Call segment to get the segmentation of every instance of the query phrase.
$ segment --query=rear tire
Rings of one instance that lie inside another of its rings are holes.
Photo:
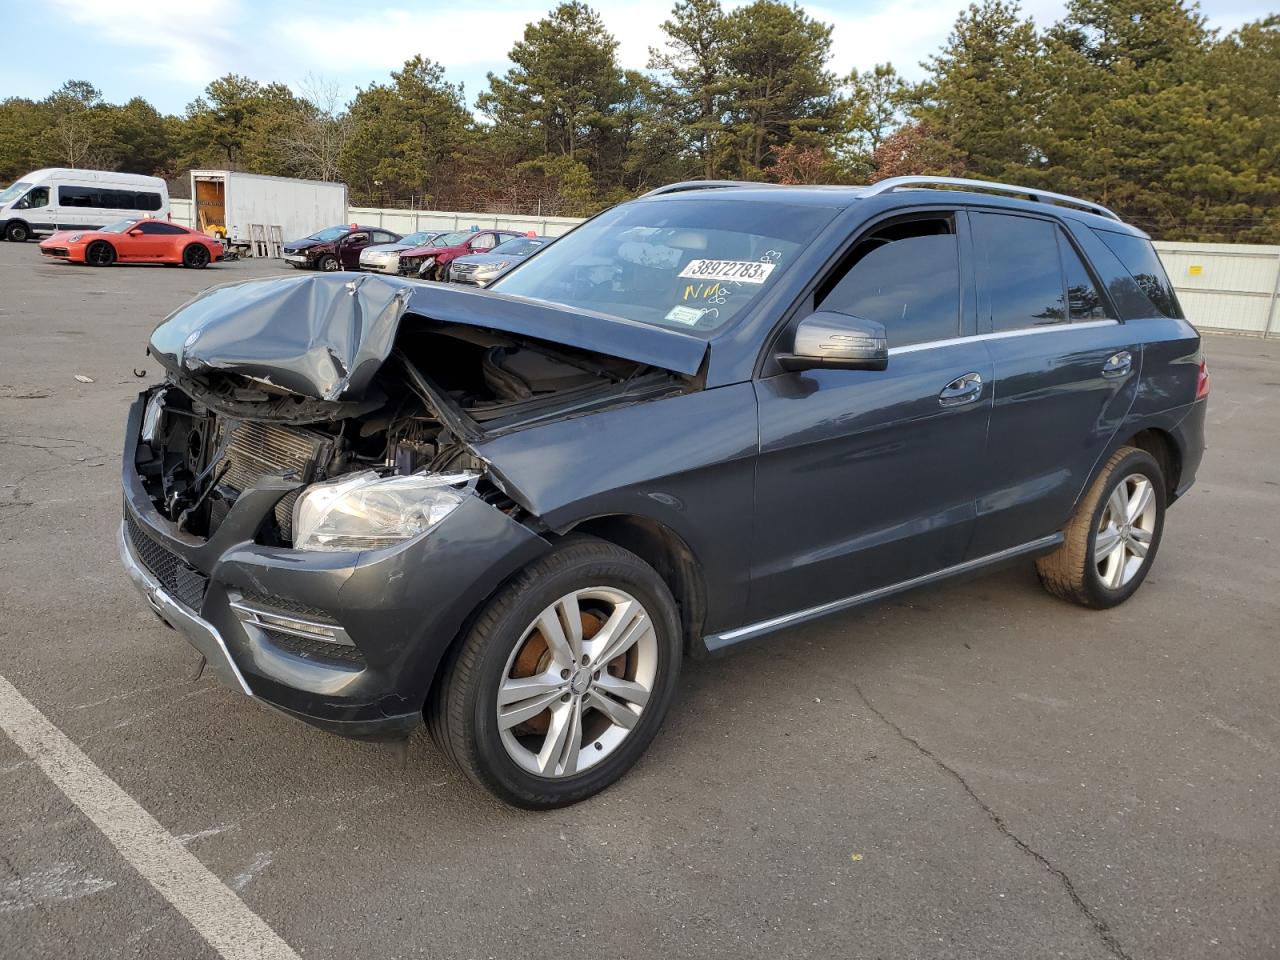
[[[1037,568],[1042,585],[1056,597],[1094,609],[1106,609],[1124,602],[1141,586],[1155,558],[1161,540],[1167,500],[1165,479],[1159,463],[1144,450],[1125,446],[1113,453],[1079,505],[1064,531],[1065,541],[1052,553],[1037,560]]]
[[[14,242],[26,242],[30,237],[30,229],[27,224],[20,221],[9,222],[4,233],[4,237],[7,241]]]
[[[657,732],[674,698],[681,663],[682,639],[676,605],[665,583],[652,568],[631,552],[597,538],[577,537],[567,540],[518,574],[486,604],[447,660],[426,710],[429,731],[439,748],[468,778],[508,803],[530,809],[550,809],[576,803],[612,785],[637,761]],[[532,692],[519,681],[537,684]]]
[[[116,260],[116,252],[113,246],[106,241],[98,240],[92,242],[85,251],[85,263],[92,266],[103,267],[112,265]]]
[[[182,263],[184,267],[192,269],[204,269],[209,263],[211,258],[208,249],[200,244],[196,243],[190,245],[184,249]]]

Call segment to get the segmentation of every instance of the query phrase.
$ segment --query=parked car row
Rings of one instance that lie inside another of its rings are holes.
[[[525,234],[510,230],[424,231],[402,236],[383,229],[352,224],[327,228],[305,238],[287,243],[284,248],[284,260],[296,269],[314,269],[323,271],[354,270],[485,286],[518,262],[550,242],[551,238]]]

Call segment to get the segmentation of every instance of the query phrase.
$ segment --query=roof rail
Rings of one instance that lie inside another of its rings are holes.
[[[904,189],[917,189],[939,186],[961,187],[978,192],[984,191],[994,193],[1019,196],[1032,201],[1070,206],[1118,221],[1122,218],[1105,206],[1077,198],[1031,187],[1011,185],[980,180],[941,176],[903,176],[882,180],[865,188],[864,196],[872,196]]]
[[[778,185],[769,183],[746,181],[716,180],[693,180],[675,183],[656,188],[642,195],[642,197],[648,197],[666,195],[694,190],[748,187],[772,187]]]

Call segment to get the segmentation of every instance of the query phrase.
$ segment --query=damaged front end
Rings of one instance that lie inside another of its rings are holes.
[[[178,627],[232,685],[320,725],[356,736],[394,735],[415,724],[438,659],[470,612],[494,586],[547,548],[540,522],[517,484],[483,456],[487,441],[548,422],[697,389],[701,354],[677,335],[623,329],[613,354],[594,349],[609,342],[589,317],[482,293],[453,291],[375,276],[322,275],[264,280],[213,288],[157,326],[148,350],[166,368],[167,380],[141,395],[131,418],[123,463],[126,515],[120,542],[126,565],[163,619]]]

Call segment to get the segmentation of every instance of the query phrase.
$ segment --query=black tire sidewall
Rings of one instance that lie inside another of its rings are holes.
[[[198,244],[193,244],[184,249],[182,261],[185,268],[202,269],[207,266],[211,258],[205,248]],[[204,262],[193,262],[192,257],[196,251],[205,251],[205,257]]]
[[[116,257],[115,251],[111,244],[103,240],[97,240],[92,242],[86,250],[85,255],[85,262],[93,266],[109,266],[115,263]],[[110,258],[104,262],[98,262],[90,257],[90,252],[99,247],[99,245],[106,247],[110,252]]]
[[[335,256],[325,254],[316,261],[316,268],[322,272],[336,272],[340,266]],[[331,267],[325,266],[330,263],[334,265]]]
[[[25,223],[15,222],[7,225],[5,229],[4,236],[5,240],[12,242],[25,242],[30,239],[30,229]]]
[[[486,642],[472,689],[465,691],[467,716],[480,773],[488,787],[507,801],[529,808],[557,807],[580,801],[614,783],[639,759],[656,735],[675,696],[681,663],[682,647],[678,613],[669,591],[657,573],[640,559],[628,554],[632,559],[584,556],[574,560],[519,593],[503,611]],[[653,693],[634,729],[611,755],[578,776],[553,780],[530,774],[509,757],[499,735],[496,713],[497,688],[512,648],[540,612],[562,595],[591,585],[620,588],[640,601],[653,620],[658,640],[658,664]]]
[[[1135,450],[1114,466],[1090,519],[1089,538],[1084,571],[1084,585],[1093,606],[1101,608],[1116,606],[1131,597],[1143,583],[1155,560],[1162,539],[1167,505],[1166,481],[1158,463],[1151,455],[1141,450]],[[1107,588],[1098,574],[1095,555],[1097,527],[1106,509],[1109,497],[1118,484],[1135,473],[1141,473],[1151,482],[1157,505],[1156,522],[1151,544],[1142,566],[1130,582],[1117,589]]]

